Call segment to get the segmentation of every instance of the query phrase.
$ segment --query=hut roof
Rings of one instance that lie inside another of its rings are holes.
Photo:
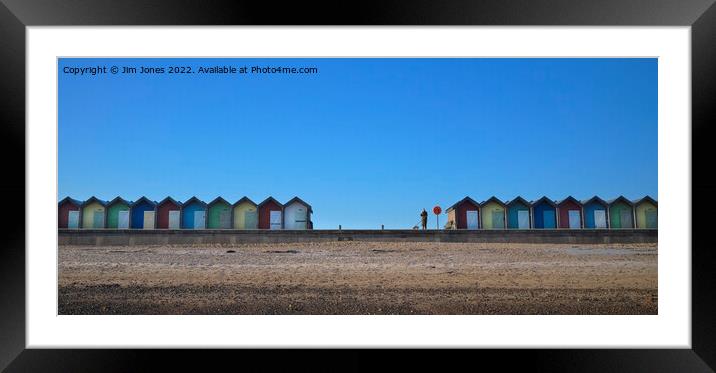
[[[106,207],[107,203],[107,201],[104,201],[97,198],[95,196],[91,196],[90,198],[83,202],[81,206],[83,206],[83,207],[90,204],[94,202],[96,202]]]
[[[570,201],[580,206],[582,206],[582,203],[578,200],[575,198],[571,196],[567,196],[567,197],[557,202],[556,204],[559,205],[563,204],[565,202]]]
[[[215,204],[219,203],[223,203],[230,206],[232,205],[227,201],[221,197],[220,196],[208,203],[208,206],[212,206]]]
[[[610,206],[611,206],[620,201],[625,203],[630,206],[633,206],[633,202],[632,202],[623,196],[619,196],[619,197],[612,199],[611,199],[607,201],[609,205]]]
[[[199,199],[195,196],[193,196],[190,198],[182,204],[182,208],[183,207],[187,206],[195,202],[203,206],[204,207],[208,206],[207,205],[205,202]]]
[[[504,203],[508,206],[510,206],[518,202],[523,204],[524,205],[529,207],[531,203],[520,196],[518,196],[513,199]]]
[[[465,197],[448,208],[446,211],[447,212],[454,209],[459,205],[465,202],[469,202],[473,204],[478,207],[480,207],[480,203],[479,203],[468,196]]]
[[[287,206],[293,203],[299,203],[307,207],[308,208],[308,212],[312,213],[312,209],[311,205],[307,203],[301,199],[299,197],[295,196],[284,204],[284,206]]]
[[[545,196],[544,196],[539,199],[533,202],[532,205],[533,206],[544,203],[546,203],[555,208],[557,207],[556,203],[547,197]]]
[[[506,204],[498,198],[494,196],[493,196],[488,199],[482,202],[481,207],[491,202],[495,202],[504,207],[506,207]]]
[[[244,196],[232,205],[234,207],[235,207],[242,203],[247,202],[255,206],[257,206],[257,204],[252,200],[246,196]]]
[[[281,207],[283,207],[283,204],[282,204],[277,200],[271,196],[268,197],[260,203],[259,202],[258,207],[260,207],[267,203],[272,201],[276,204]]]
[[[582,205],[586,205],[591,203],[594,202],[598,203],[604,206],[608,206],[608,202],[595,195],[591,198],[587,200],[581,201]]]
[[[143,202],[147,203],[153,206],[156,206],[156,201],[153,201],[144,196],[141,197],[131,204],[132,207],[136,206]]]
[[[656,200],[655,200],[651,197],[647,195],[639,199],[634,201],[633,203],[635,206],[640,204],[644,202],[649,202],[653,204],[654,206],[658,206],[658,204]]]

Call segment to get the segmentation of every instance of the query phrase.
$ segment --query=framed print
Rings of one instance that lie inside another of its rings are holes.
[[[710,280],[714,260],[702,233],[711,215],[699,203],[712,193],[706,142],[712,138],[708,120],[714,95],[716,9],[710,1],[548,2],[538,1],[418,3],[378,2],[321,5],[328,15],[317,15],[308,4],[274,7],[251,3],[202,4],[86,2],[2,1],[3,115],[8,142],[5,225],[10,233],[3,255],[2,364],[10,370],[126,370],[152,359],[151,353],[129,348],[476,348],[480,359],[522,361],[546,370],[709,371],[715,366],[713,286]],[[353,368],[371,369],[365,354],[340,352]]]

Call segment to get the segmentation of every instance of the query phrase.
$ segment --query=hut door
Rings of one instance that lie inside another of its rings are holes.
[[[632,224],[631,211],[625,209],[620,211],[621,228],[632,228]]]
[[[170,210],[168,216],[168,229],[179,229],[180,227],[180,211],[176,210]]]
[[[504,227],[504,221],[503,217],[504,215],[502,211],[493,211],[492,214],[492,224],[494,229],[503,229]]]
[[[294,216],[294,229],[306,229],[306,225],[307,221],[306,216],[307,216],[305,208],[300,207],[295,211]]]
[[[120,229],[128,229],[129,227],[129,210],[120,210],[122,211],[118,211],[118,224],[117,228]]]
[[[270,210],[270,229],[274,230],[277,229],[281,229],[281,211],[276,211],[272,210],[271,212]]]
[[[194,229],[204,229],[205,225],[205,211],[195,211],[194,214]]]
[[[529,229],[529,212],[526,210],[519,210],[518,213],[518,228],[521,229]]]
[[[569,228],[572,229],[579,229],[581,225],[580,219],[581,221],[579,210],[568,210]]]
[[[467,224],[467,229],[478,229],[478,211],[476,210],[468,210],[467,212],[466,210]]]
[[[219,227],[222,229],[227,229],[231,228],[231,217],[230,212],[227,208],[226,210],[221,211],[219,217]]]
[[[144,211],[143,220],[143,229],[154,229],[154,224],[155,212],[153,211]]]
[[[606,228],[606,214],[605,210],[594,210],[594,214],[595,228]]]
[[[102,211],[94,211],[93,214],[93,228],[103,228],[104,224],[104,212]]]
[[[68,214],[68,228],[78,228],[79,226],[79,211],[69,211]]]
[[[556,228],[556,222],[555,211],[553,210],[546,210],[544,211],[543,212],[543,227],[547,229],[554,228]]]
[[[244,229],[256,229],[257,227],[257,212],[255,211],[245,211],[244,214]]]
[[[651,229],[657,228],[657,211],[654,209],[650,209],[645,211],[646,224],[646,228],[653,228]]]

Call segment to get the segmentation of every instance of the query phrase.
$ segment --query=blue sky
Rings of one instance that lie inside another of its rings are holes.
[[[118,195],[133,200],[143,195],[157,201],[169,195],[182,201],[194,195],[208,202],[219,195],[233,202],[245,195],[258,202],[270,195],[283,202],[297,195],[314,206],[314,228],[380,228],[411,228],[419,219],[419,212],[438,204],[445,208],[467,195],[481,202],[493,195],[504,200],[520,195],[529,200],[545,195],[558,200],[570,194],[581,200],[596,194],[606,199],[622,194],[630,199],[657,194],[657,59],[59,59],[59,197],[111,199]],[[65,67],[97,66],[192,66],[194,70],[207,65],[317,67],[318,74],[134,74],[73,75],[63,73]]]

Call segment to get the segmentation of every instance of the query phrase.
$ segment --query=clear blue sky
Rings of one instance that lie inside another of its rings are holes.
[[[582,200],[596,194],[606,199],[622,194],[631,199],[648,194],[657,197],[657,59],[59,59],[59,197],[111,199],[118,195],[133,200],[143,195],[157,201],[169,195],[183,201],[195,195],[207,202],[219,195],[232,202],[245,195],[258,202],[270,195],[284,202],[296,195],[313,205],[315,228],[380,228],[411,228],[419,219],[419,212],[438,204],[445,208],[467,195],[481,202],[493,195],[504,200],[520,195],[529,200],[545,195],[557,200],[569,195]],[[63,73],[65,67],[116,66],[204,66],[212,65],[318,67],[318,74],[150,75],[73,75]]]

